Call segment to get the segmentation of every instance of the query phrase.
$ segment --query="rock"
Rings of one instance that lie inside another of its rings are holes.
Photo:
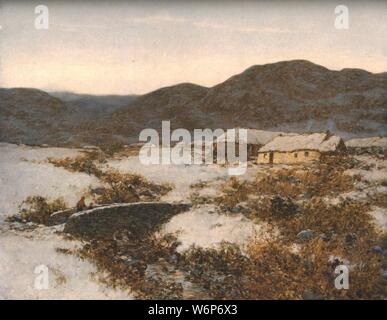
[[[241,209],[241,208],[237,206],[232,208],[229,210],[233,213],[240,213]]]
[[[13,222],[9,224],[9,229],[13,230],[22,231],[28,231],[33,230],[39,227],[39,225],[31,222],[22,223],[18,222]]]
[[[315,233],[311,230],[309,229],[305,229],[307,230],[303,230],[297,234],[297,238],[301,240],[307,240],[311,239],[315,237]]]
[[[357,240],[357,235],[354,233],[350,233],[348,234],[347,234],[345,238],[345,242],[349,245],[353,245]]]
[[[92,145],[85,145],[81,147],[83,148],[81,149],[92,150],[99,150],[99,147]]]
[[[381,247],[379,246],[375,246],[371,248],[371,251],[378,254],[383,254],[383,251]]]
[[[312,292],[312,291],[307,290],[303,293],[302,298],[303,296],[303,300],[322,300],[324,299],[323,296],[320,295]]]
[[[71,215],[77,212],[77,209],[75,208],[72,208],[64,210],[55,212],[51,214],[48,220],[48,225],[51,226],[62,224],[66,222]]]
[[[334,268],[335,268],[340,265],[344,265],[349,266],[349,262],[348,260],[338,256],[335,256],[331,255],[328,260],[328,263]]]
[[[170,257],[170,263],[175,264],[177,264],[178,260],[178,256],[176,254],[172,254]]]
[[[96,188],[92,188],[90,191],[92,194],[97,195],[102,195],[104,193],[105,189],[104,187],[94,187]]]
[[[298,208],[296,204],[293,202],[291,198],[287,198],[278,196],[276,196],[271,199],[271,211],[272,211],[274,215],[286,217],[289,216],[296,214],[298,212]]]
[[[319,236],[320,239],[324,241],[329,241],[331,237],[328,235],[324,233],[321,233]]]
[[[104,206],[76,213],[70,216],[64,228],[64,232],[69,233],[76,236],[90,238],[96,238],[111,237],[119,230],[127,230],[138,235],[156,230],[158,226],[166,222],[173,216],[189,209],[190,205],[182,203],[148,202],[113,204],[108,206]]]

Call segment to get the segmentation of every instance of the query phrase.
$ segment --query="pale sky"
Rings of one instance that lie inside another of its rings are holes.
[[[190,82],[205,86],[213,86],[253,65],[293,59],[306,59],[329,68],[337,70],[348,67],[365,69],[372,72],[387,72],[387,1],[277,1],[273,3],[261,1],[202,1],[190,2],[181,0],[161,2],[100,1],[75,3],[60,1],[0,1],[0,87],[32,87],[50,91],[61,90],[97,94],[142,94],[162,87],[184,82]],[[49,30],[35,30],[34,23],[36,16],[33,9],[41,3],[49,8]],[[335,30],[335,7],[341,4],[347,5],[349,12],[349,30]]]

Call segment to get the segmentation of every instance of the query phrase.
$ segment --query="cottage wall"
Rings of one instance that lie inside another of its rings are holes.
[[[268,164],[270,163],[269,158],[269,152],[261,152],[263,153],[258,153],[257,162],[259,164]]]
[[[258,154],[259,149],[263,146],[261,145],[251,144],[247,144],[246,149],[247,147],[247,160],[255,160]],[[213,155],[214,163],[218,162],[217,161],[217,143],[214,143],[213,146]],[[235,156],[238,157],[239,157],[239,143],[236,142],[235,145]],[[227,144],[226,142],[224,146],[225,150],[225,155],[226,157],[227,149]]]
[[[321,157],[321,153],[316,150],[301,150],[303,151],[283,152],[273,151],[273,164],[284,163],[300,163],[317,160]],[[270,164],[270,152],[262,152],[258,154],[257,163],[260,164]]]

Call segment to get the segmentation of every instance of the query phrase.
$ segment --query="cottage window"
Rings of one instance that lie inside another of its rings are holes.
[[[294,157],[297,158],[298,156],[298,154],[296,153],[294,153]]]
[[[305,157],[308,157],[309,156],[309,152],[307,151],[304,153]]]
[[[264,158],[266,158],[267,154],[265,152],[264,154]]]

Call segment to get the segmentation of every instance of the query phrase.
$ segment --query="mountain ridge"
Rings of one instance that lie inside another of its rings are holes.
[[[385,124],[387,101],[387,72],[373,73],[361,69],[351,68],[332,70],[305,60],[290,60],[261,65],[254,65],[214,86],[206,87],[190,83],[182,83],[157,89],[144,95],[135,96],[127,95],[96,96],[71,93],[47,93],[41,90],[28,88],[0,89],[0,115],[10,120],[10,123],[23,124],[23,131],[13,130],[11,134],[2,134],[5,121],[1,122],[0,140],[9,139],[31,142],[31,140],[60,145],[103,144],[115,142],[128,143],[137,141],[139,132],[146,128],[160,129],[161,121],[170,119],[172,128],[185,128],[189,130],[196,128],[217,128],[246,127],[277,131],[293,131],[297,132],[330,130],[347,138],[386,134]],[[26,111],[32,132],[39,131],[34,123],[34,116],[37,116],[36,122],[53,122],[57,129],[53,137],[47,136],[47,130],[41,129],[42,133],[37,132],[37,138],[31,139],[25,119]],[[40,107],[50,105],[55,112],[47,114],[48,119],[39,119],[46,116]],[[35,114],[25,110],[30,98],[31,108],[39,111]],[[121,106],[120,99],[124,99],[125,104]],[[10,93],[14,100],[9,99]]]

